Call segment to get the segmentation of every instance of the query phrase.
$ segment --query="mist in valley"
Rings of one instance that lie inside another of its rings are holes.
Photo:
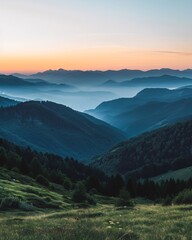
[[[50,101],[62,104],[74,109],[78,111],[83,111],[94,108],[103,102],[119,98],[127,98],[135,96],[135,95],[144,88],[140,87],[125,87],[117,88],[111,87],[105,88],[107,87],[91,86],[79,86],[73,88],[69,90],[65,90],[64,88],[60,87],[56,88],[52,87],[48,89],[45,87],[38,88],[26,87],[7,87],[1,88],[0,94],[5,97],[12,98],[15,100],[22,101],[34,100],[43,101]]]
[[[120,98],[133,98],[137,93],[146,88],[165,88],[172,89],[180,87],[192,85],[192,74],[190,70],[180,71],[169,69],[152,70],[147,72],[126,70],[114,71],[108,71],[104,72],[100,71],[66,71],[62,69],[52,71],[48,71],[31,75],[14,74],[9,76],[1,75],[0,80],[0,93],[1,95],[23,101],[32,100],[47,101],[51,101],[62,104],[79,111],[84,111],[96,108],[100,103]]]

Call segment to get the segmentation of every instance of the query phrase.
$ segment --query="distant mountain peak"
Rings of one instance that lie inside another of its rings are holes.
[[[62,69],[64,68],[60,68],[56,71],[63,72],[67,70]]]

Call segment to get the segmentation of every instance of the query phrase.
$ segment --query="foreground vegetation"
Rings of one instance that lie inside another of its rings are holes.
[[[171,180],[157,184],[151,181],[137,182],[130,180],[125,184],[122,178],[118,175],[107,178],[100,173],[100,179],[103,179],[104,185],[97,177],[91,174],[91,168],[83,167],[71,159],[65,161],[66,166],[75,165],[73,169],[77,173],[81,173],[80,169],[82,168],[84,176],[78,175],[70,175],[68,171],[64,171],[66,175],[58,171],[56,167],[51,175],[46,166],[48,159],[53,157],[55,161],[57,156],[39,154],[28,149],[20,149],[4,141],[4,145],[0,150],[2,151],[1,158],[3,167],[0,167],[0,240],[137,240],[190,240],[192,235],[192,206],[186,204],[192,203],[192,179],[186,181],[177,181]],[[46,161],[42,161],[41,172],[37,172],[38,161],[34,160],[34,156],[43,160],[46,156]],[[26,154],[26,150],[28,154],[28,163],[21,157]],[[138,198],[139,196],[151,198],[148,202],[145,198]],[[22,169],[28,169],[30,173],[26,174]],[[154,206],[154,202],[162,203]],[[12,154],[17,150],[17,156]],[[130,197],[135,198],[133,203]],[[12,151],[8,150],[11,145]],[[59,158],[57,162],[62,162]],[[165,193],[162,192],[167,189]]]
[[[29,177],[4,169],[0,168],[0,188],[1,198],[5,199],[10,198],[16,198],[23,202],[22,207],[0,209],[0,239],[3,240],[119,240],[163,240],[167,239],[172,240],[189,240],[192,235],[192,206],[188,205],[168,206],[154,205],[154,203],[143,199],[135,199],[135,205],[131,205],[127,207],[123,207],[117,204],[117,198],[95,195],[94,198],[97,203],[96,205],[92,205],[79,204],[72,201],[73,197],[73,191],[67,191],[62,186],[51,183],[51,186],[43,186],[33,179]],[[176,201],[181,201],[183,196],[179,196]],[[122,192],[125,199],[128,197]],[[28,207],[31,202],[33,207]]]
[[[99,205],[95,207],[87,209],[66,209],[61,211],[51,212],[53,211],[27,213],[18,211],[0,213],[0,232],[1,240],[58,240],[105,240],[130,239],[155,240],[170,239],[178,240],[191,239],[192,233],[192,223],[191,206],[178,206],[164,207],[157,205],[138,205],[131,209],[122,209],[114,208],[114,205],[106,204],[108,205]]]

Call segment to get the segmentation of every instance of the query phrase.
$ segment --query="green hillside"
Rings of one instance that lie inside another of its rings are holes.
[[[155,182],[159,182],[163,180],[175,179],[176,180],[178,179],[183,180],[187,180],[191,178],[192,176],[192,167],[186,167],[188,168],[183,168],[178,170],[172,171],[170,171],[166,173],[159,175],[151,179],[154,180]]]
[[[3,168],[0,168],[0,199],[7,198],[15,198],[20,200],[21,204],[21,210],[33,210],[49,208],[50,209],[62,209],[68,205],[68,201],[67,197],[64,197],[64,189],[57,185],[52,184],[52,187],[45,187],[37,183],[34,179]]]
[[[31,212],[18,211],[0,212],[0,235],[1,240],[119,240],[158,240],[162,239],[189,240],[192,234],[191,211],[191,206],[189,205],[163,207],[159,205],[145,204],[138,204],[135,208],[131,209],[115,208],[113,204],[107,203],[109,204],[100,204],[95,207],[84,209],[69,209],[51,210]]]
[[[130,177],[143,178],[154,177],[172,170],[172,171],[187,167],[192,166],[192,153],[191,149],[192,135],[192,121],[184,122],[144,134],[140,136],[121,143],[113,148],[105,154],[95,158],[92,164],[93,166],[103,170],[108,174],[114,174],[119,173],[123,175],[128,178]]]

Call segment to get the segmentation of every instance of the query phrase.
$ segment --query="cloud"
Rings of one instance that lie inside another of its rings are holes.
[[[192,52],[186,52],[172,51],[153,51],[156,53],[167,54],[171,54],[183,56],[192,56]]]

